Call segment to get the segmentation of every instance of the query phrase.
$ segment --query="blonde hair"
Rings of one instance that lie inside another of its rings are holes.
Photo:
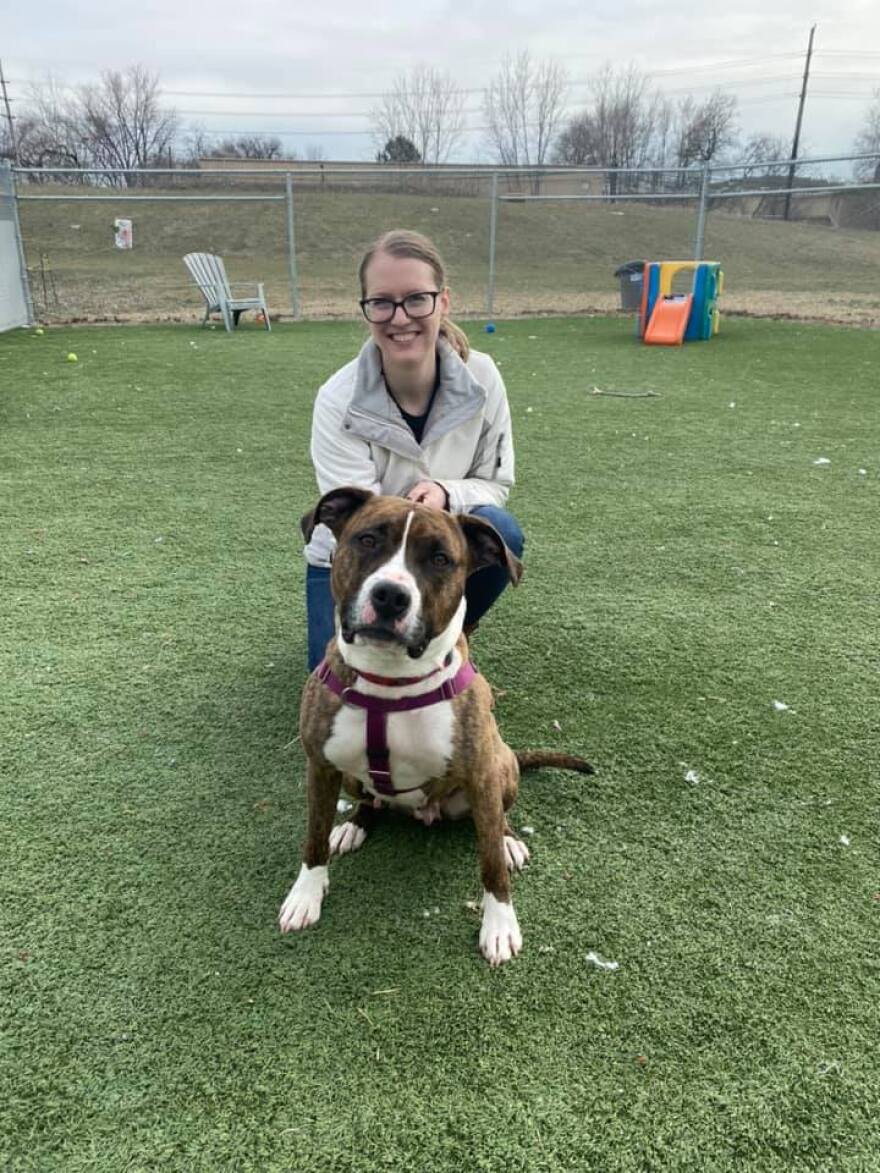
[[[362,298],[366,295],[366,274],[369,265],[377,253],[384,253],[397,258],[415,259],[424,262],[432,269],[438,288],[442,291],[447,285],[444,263],[437,248],[428,237],[413,231],[397,229],[385,233],[370,245],[362,258],[358,272]],[[449,317],[443,317],[440,324],[440,335],[446,339],[463,361],[467,361],[470,351],[470,345],[466,335]]]

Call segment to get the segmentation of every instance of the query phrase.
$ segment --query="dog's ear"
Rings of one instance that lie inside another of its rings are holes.
[[[486,566],[498,565],[505,569],[513,585],[519,584],[523,571],[522,563],[509,549],[496,529],[486,520],[474,515],[458,514],[456,518],[463,532],[469,548],[470,562],[469,574]]]
[[[375,495],[369,490],[352,487],[343,487],[330,491],[321,498],[315,508],[301,519],[301,526],[305,541],[309,542],[316,524],[326,524],[337,538],[352,515]]]

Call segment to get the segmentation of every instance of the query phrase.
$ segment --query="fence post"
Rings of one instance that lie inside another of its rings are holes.
[[[495,266],[497,215],[498,172],[492,174],[490,217],[489,244],[489,264],[488,283],[486,303],[486,311],[488,318],[493,316],[495,290]]]
[[[708,163],[703,166],[699,201],[696,239],[694,249],[694,261],[701,261],[703,257],[706,221],[708,206],[708,197],[709,183],[711,171]]]
[[[292,174],[286,171],[287,243],[289,278],[293,319],[298,320],[301,316],[301,311],[299,295],[295,240],[293,193]]]

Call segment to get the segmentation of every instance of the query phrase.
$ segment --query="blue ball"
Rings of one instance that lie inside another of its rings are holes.
[[[485,332],[490,334],[496,332],[496,327],[494,323],[490,322],[485,325]]]

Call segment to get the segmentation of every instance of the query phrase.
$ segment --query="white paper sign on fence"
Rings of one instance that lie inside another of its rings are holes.
[[[114,219],[115,244],[118,249],[131,249],[133,246],[133,237],[132,220],[123,218]]]

